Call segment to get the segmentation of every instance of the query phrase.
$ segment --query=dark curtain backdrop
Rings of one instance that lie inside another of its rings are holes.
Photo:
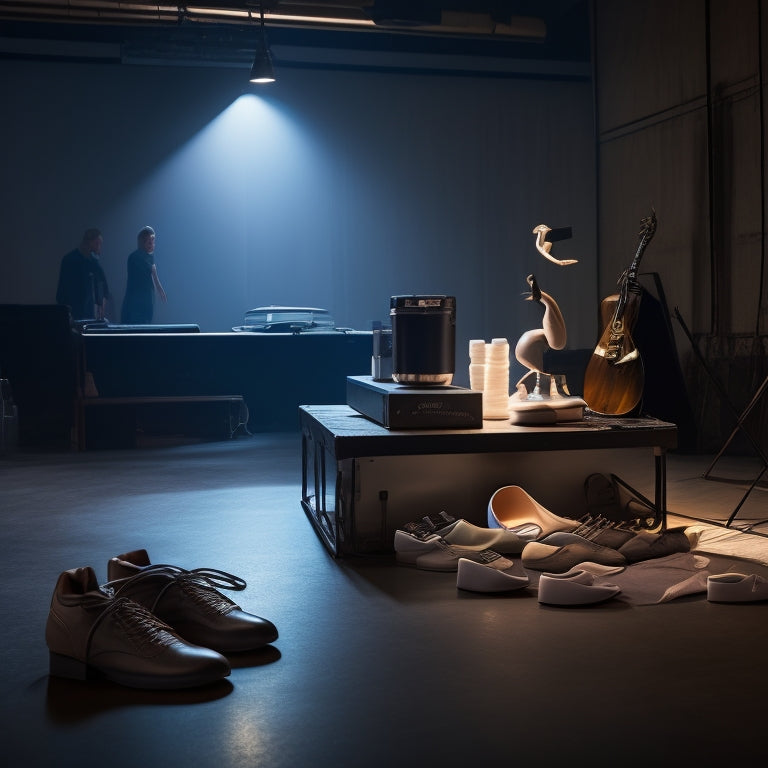
[[[157,232],[156,262],[169,302],[155,309],[156,323],[199,323],[203,331],[225,331],[241,323],[246,310],[264,304],[312,305],[329,309],[339,325],[366,330],[374,320],[388,321],[389,296],[400,293],[444,293],[457,296],[457,383],[466,383],[466,345],[469,338],[516,337],[541,321],[541,309],[523,301],[527,274],[534,271],[542,288],[557,299],[565,315],[571,348],[593,346],[596,339],[595,170],[592,86],[589,82],[301,69],[279,72],[279,82],[264,91],[245,93],[245,72],[239,69],[16,61],[0,61],[2,183],[0,189],[5,238],[0,264],[0,303],[52,303],[61,255],[76,246],[85,227],[100,226],[105,236],[103,263],[114,296],[108,315],[117,321],[125,285],[125,263],[141,227],[149,223]],[[535,250],[532,229],[539,223],[573,227],[573,238],[555,245],[561,257],[580,259],[578,265],[562,268],[545,261]],[[628,243],[633,244],[635,220],[629,216]]]

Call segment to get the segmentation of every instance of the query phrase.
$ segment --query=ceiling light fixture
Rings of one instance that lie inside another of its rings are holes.
[[[279,13],[268,9],[263,12],[265,19],[278,26],[285,22],[289,26],[297,26],[310,25],[314,26],[375,27],[375,22],[371,19],[339,16],[309,15],[297,13]],[[185,7],[185,17],[192,20],[215,22],[232,21],[236,22],[252,17],[251,11],[216,7],[189,5]]]
[[[249,79],[250,82],[256,84],[263,84],[275,82],[275,77],[271,54],[267,41],[264,22],[264,18],[263,5],[260,8],[260,30],[259,41],[256,52]]]

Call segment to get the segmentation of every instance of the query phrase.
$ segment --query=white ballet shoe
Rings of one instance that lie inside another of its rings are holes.
[[[413,532],[417,528],[399,529],[395,533],[394,546],[396,552],[423,552],[432,551],[435,547],[434,539],[440,539],[453,546],[469,550],[478,550],[491,549],[501,554],[520,554],[527,543],[531,541],[533,537],[524,537],[515,532],[497,528],[484,528],[473,524],[461,518],[431,533],[420,530]]]
[[[527,543],[537,537],[533,530],[512,531],[507,529],[493,528],[484,528],[475,525],[463,519],[459,519],[440,531],[439,535],[450,544],[458,546],[482,549],[491,549],[502,554],[520,554]]]
[[[507,592],[521,589],[529,586],[529,576],[514,573],[515,565],[505,558],[498,557],[490,559],[486,562],[480,562],[461,557],[458,562],[457,581],[457,588],[469,591],[488,593]]]
[[[574,570],[567,573],[561,574],[544,573],[540,576],[538,591],[538,602],[543,604],[564,606],[592,604],[605,601],[615,596],[621,591],[619,585],[609,584],[595,584],[596,576],[587,570]]]
[[[708,576],[707,583],[707,600],[713,602],[754,602],[768,600],[768,580],[757,574],[748,575],[733,572]]]

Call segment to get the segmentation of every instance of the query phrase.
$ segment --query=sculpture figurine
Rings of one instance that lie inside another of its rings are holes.
[[[515,386],[520,399],[542,399],[540,392],[540,382],[542,373],[551,377],[550,396],[558,397],[554,377],[544,371],[544,355],[548,348],[558,350],[565,348],[567,337],[564,318],[555,300],[548,294],[540,290],[535,276],[532,274],[527,277],[527,282],[532,291],[526,300],[540,302],[545,308],[542,323],[543,327],[525,332],[519,339],[515,348],[515,356],[519,363],[529,370]],[[533,392],[529,394],[524,383],[532,374],[536,375],[537,382]]]
[[[565,348],[567,336],[564,318],[555,299],[540,289],[535,275],[531,274],[526,279],[531,291],[526,300],[537,302],[544,307],[542,327],[525,332],[518,341],[515,348],[515,357],[520,364],[529,370],[519,381],[509,399],[510,422],[514,424],[549,424],[582,420],[586,403],[582,398],[570,396],[564,377],[544,370],[544,354],[549,349],[559,350]],[[545,225],[539,225],[532,232],[537,235],[536,248],[547,259],[560,266],[575,264],[577,260],[558,260],[551,255],[552,241],[545,238],[553,233],[560,233],[555,239],[570,237],[570,230],[552,230]],[[541,382],[543,376],[549,376],[549,394],[542,394]],[[530,392],[525,383],[531,376],[535,376],[535,384]]]
[[[541,224],[534,228],[533,233],[537,235],[536,242],[536,248],[545,258],[559,266],[567,266],[573,264],[578,263],[578,260],[572,259],[557,259],[551,255],[552,243],[556,240],[571,238],[571,227],[563,228],[553,229],[544,224]]]

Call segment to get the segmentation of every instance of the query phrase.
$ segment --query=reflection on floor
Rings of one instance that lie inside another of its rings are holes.
[[[454,574],[425,572],[396,565],[390,555],[333,560],[301,511],[300,441],[298,435],[256,435],[227,442],[57,455],[19,454],[0,460],[0,494],[4,542],[2,706],[0,712],[5,727],[4,752],[12,765],[61,766],[264,766],[269,768],[465,766],[509,761],[524,765],[648,766],[668,757],[692,765],[749,765],[764,746],[764,680],[768,678],[768,604],[733,605],[709,603],[699,594],[659,605],[637,606],[615,601],[573,609],[541,606],[532,590],[492,596],[457,591]],[[88,564],[105,580],[107,558],[136,547],[146,547],[153,561],[224,569],[245,578],[249,587],[236,598],[243,607],[275,621],[281,637],[264,652],[232,656],[233,673],[224,683],[199,690],[161,693],[132,690],[105,683],[50,679],[43,633],[52,588],[61,570]],[[743,494],[745,486],[701,479],[708,457],[669,456],[668,507],[672,514],[723,524]],[[755,488],[735,521],[765,533],[766,490]],[[711,569],[768,573],[768,568],[730,556],[712,555]],[[728,457],[717,474],[751,472],[750,460]]]

